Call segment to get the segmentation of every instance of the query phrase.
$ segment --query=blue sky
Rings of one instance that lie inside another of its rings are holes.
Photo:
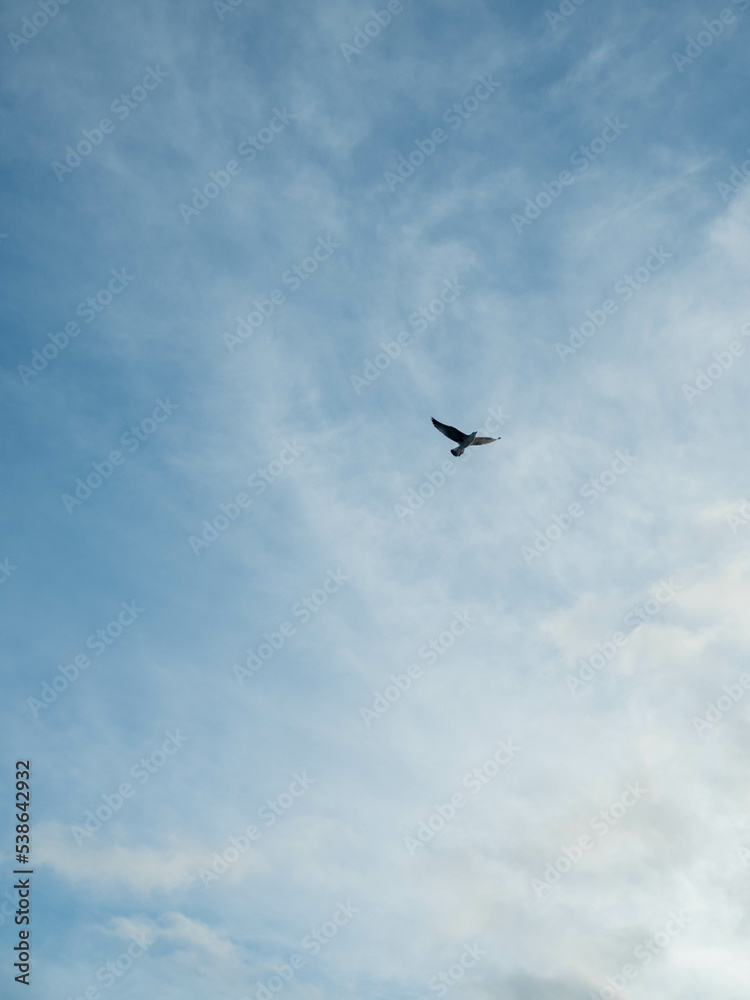
[[[0,574],[6,624],[2,742],[7,776],[17,758],[33,760],[33,986],[12,983],[13,923],[3,908],[0,928],[7,993],[43,998],[292,998],[572,1000],[589,996],[737,1000],[747,992],[746,905],[750,854],[746,782],[750,487],[744,457],[748,430],[750,129],[745,103],[750,3],[496,3],[450,0],[370,6],[349,0],[131,3],[104,9],[90,0],[11,2],[3,8],[1,250],[5,292],[1,366],[6,480]],[[429,417],[503,438],[454,460]],[[2,892],[11,893],[13,815],[5,809]]]

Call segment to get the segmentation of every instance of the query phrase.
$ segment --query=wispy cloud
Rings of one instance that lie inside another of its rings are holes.
[[[666,998],[740,995],[746,984],[741,849],[750,841],[744,809],[748,563],[747,390],[748,127],[737,109],[746,75],[746,0],[703,10],[645,3],[437,4],[211,0],[103,7],[91,0],[14,0],[0,16],[5,35],[2,260],[7,289],[2,354],[7,498],[0,579],[7,624],[5,759],[32,758],[32,855],[46,886],[37,895],[32,996],[80,996],[109,962],[128,964],[122,995],[257,996],[264,990],[371,997],[438,995],[575,997],[633,988]],[[432,416],[503,440],[454,460],[429,422]],[[13,936],[3,894],[0,890],[0,935]],[[167,758],[168,732],[189,740]],[[497,761],[498,740],[522,749]],[[648,789],[631,807],[627,786]]]

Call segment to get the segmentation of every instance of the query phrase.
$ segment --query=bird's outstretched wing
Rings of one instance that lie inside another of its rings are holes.
[[[434,426],[446,436],[450,439],[460,444],[468,436],[457,429],[451,426],[443,424],[431,417]]]
[[[476,437],[471,443],[471,445],[482,445],[494,442],[495,441],[500,440],[500,438],[482,437]]]

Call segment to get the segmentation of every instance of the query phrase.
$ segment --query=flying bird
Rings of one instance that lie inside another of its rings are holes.
[[[451,449],[451,454],[457,457],[461,456],[467,447],[474,445],[482,445],[494,442],[501,438],[481,437],[476,436],[479,432],[475,431],[467,435],[454,427],[440,423],[435,418],[431,418],[433,424],[439,431],[452,440],[458,443],[458,447]]]

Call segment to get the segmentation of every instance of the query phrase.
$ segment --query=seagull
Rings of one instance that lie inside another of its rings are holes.
[[[433,424],[439,431],[452,440],[458,443],[458,447],[451,449],[451,454],[457,457],[461,456],[467,447],[474,445],[481,445],[491,443],[501,438],[481,437],[476,436],[479,432],[475,431],[467,435],[454,427],[440,423],[435,418],[431,418]]]

